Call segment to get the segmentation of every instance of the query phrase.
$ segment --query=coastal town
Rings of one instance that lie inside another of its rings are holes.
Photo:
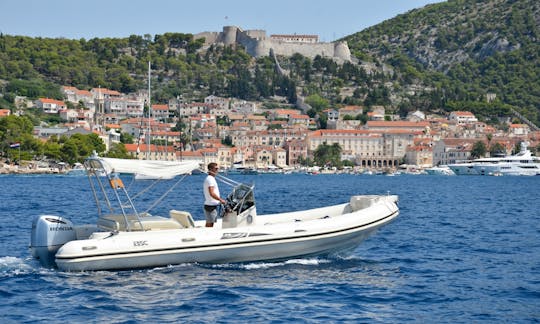
[[[0,4],[0,216],[2,299],[0,307],[2,323],[111,322],[302,322],[313,323],[488,322],[534,323],[540,320],[540,225],[540,0],[455,0],[303,2],[190,1],[108,2],[4,0]]]
[[[500,119],[501,128],[497,129],[480,121],[469,111],[453,111],[446,116],[426,114],[418,109],[404,118],[386,113],[384,106],[363,107],[356,106],[328,107],[325,111],[327,118],[326,129],[320,129],[316,119],[310,118],[305,111],[286,104],[284,99],[279,108],[265,108],[262,103],[209,95],[201,102],[185,102],[179,98],[170,99],[167,103],[152,104],[149,116],[145,112],[145,104],[149,101],[148,92],[125,94],[105,88],[83,90],[65,85],[62,89],[65,101],[41,97],[34,101],[21,97],[16,98],[17,115],[24,115],[25,109],[36,108],[47,114],[58,116],[64,123],[59,125],[34,127],[34,136],[45,141],[51,136],[66,136],[95,133],[102,139],[108,149],[115,143],[120,143],[121,133],[133,136],[133,142],[124,145],[131,158],[169,161],[190,160],[199,162],[203,166],[215,161],[224,170],[236,168],[272,172],[298,170],[313,156],[313,152],[322,144],[338,144],[341,149],[341,159],[350,161],[354,172],[383,171],[401,171],[415,172],[434,166],[449,164],[470,159],[474,143],[481,141],[488,147],[496,143],[509,155],[522,141],[535,148],[540,144],[540,132],[523,123],[514,123],[512,118]],[[11,165],[5,162],[1,167],[1,173],[60,172],[71,169],[60,161],[60,165]],[[320,164],[314,170],[325,172],[337,171]],[[12,114],[9,109],[0,109],[0,118]],[[173,130],[180,123],[184,126],[183,131]],[[364,114],[367,118],[365,124],[357,117]]]

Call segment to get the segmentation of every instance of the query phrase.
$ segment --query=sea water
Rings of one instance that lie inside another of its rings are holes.
[[[255,195],[259,214],[305,209],[346,202],[352,194],[399,194],[400,216],[347,254],[333,257],[292,259],[287,261],[213,265],[185,264],[144,270],[83,272],[71,273],[43,268],[31,257],[28,249],[32,217],[41,214],[52,214],[66,217],[78,224],[95,222],[95,205],[86,177],[0,175],[0,322],[5,323],[42,322],[53,323],[93,323],[180,322],[195,323],[224,322],[243,323],[247,322],[354,323],[365,322],[392,323],[540,322],[540,177],[425,176],[277,175],[268,175],[236,176],[235,180],[255,184]],[[169,209],[188,210],[198,219],[202,219],[202,176],[187,176],[151,213],[166,215]],[[157,188],[152,188],[149,198],[140,198],[140,202],[150,205],[159,197]],[[219,186],[223,195],[231,190],[224,183]],[[127,184],[136,190],[140,184]]]

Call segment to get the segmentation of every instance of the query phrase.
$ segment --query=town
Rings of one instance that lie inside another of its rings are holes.
[[[224,98],[211,95],[204,98],[204,102],[184,102],[179,98],[173,98],[167,103],[151,104],[151,109],[145,113],[145,104],[149,102],[148,92],[144,91],[134,94],[126,94],[103,88],[81,90],[71,86],[63,86],[64,101],[46,98],[30,101],[23,97],[16,98],[17,114],[24,114],[24,109],[33,107],[60,118],[66,123],[54,127],[35,126],[34,136],[45,141],[51,136],[97,133],[108,148],[120,142],[121,134],[130,134],[133,143],[124,144],[131,158],[158,160],[195,160],[203,166],[216,161],[223,170],[238,168],[255,171],[286,171],[297,170],[305,166],[320,145],[340,145],[342,160],[349,161],[353,172],[402,170],[415,173],[429,167],[448,164],[470,159],[474,143],[483,141],[488,148],[495,144],[504,151],[498,153],[509,154],[524,141],[535,149],[539,144],[540,132],[524,124],[512,123],[510,116],[501,122],[506,126],[498,130],[480,121],[469,111],[453,111],[447,116],[431,116],[418,110],[401,119],[397,116],[387,114],[383,106],[366,107],[358,106],[328,107],[326,129],[319,129],[316,121],[304,112],[293,107],[264,108],[260,102],[250,102],[233,98]],[[325,164],[314,167],[317,172],[337,171]],[[10,110],[0,109],[0,116],[9,116]],[[364,125],[358,117],[363,114],[368,118]],[[181,132],[176,125],[184,125]]]

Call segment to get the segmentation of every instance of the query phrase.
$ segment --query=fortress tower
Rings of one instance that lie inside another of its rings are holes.
[[[341,41],[339,42],[335,42],[334,49],[334,57],[344,61],[351,61],[351,54],[350,50],[346,41]]]
[[[225,26],[223,27],[223,31],[221,34],[220,40],[224,45],[228,46],[236,44],[237,34],[239,28],[235,26]]]

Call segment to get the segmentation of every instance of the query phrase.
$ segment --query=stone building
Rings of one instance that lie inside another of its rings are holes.
[[[300,160],[303,159],[303,160],[307,159],[308,150],[307,149],[307,142],[303,139],[294,139],[286,142],[283,146],[287,153],[286,160],[287,165],[292,166],[296,166],[300,165]]]
[[[406,152],[406,148],[413,143],[414,138],[417,134],[413,132],[399,131],[376,132],[364,130],[317,130],[309,134],[307,138],[308,151],[311,156],[320,144],[324,144],[331,145],[335,143],[339,144],[342,149],[342,158],[354,158],[354,162],[358,165],[363,167],[374,168],[398,167]]]
[[[477,140],[473,139],[453,138],[446,138],[441,140],[434,143],[433,150],[433,165],[445,165],[463,161],[468,160],[470,157],[472,148],[474,144]]]
[[[244,47],[247,53],[255,57],[270,56],[270,49],[277,55],[291,56],[296,53],[312,58],[318,55],[325,57],[329,57],[339,62],[346,62],[351,61],[351,53],[347,43],[343,41],[335,42],[318,42],[318,36],[314,35],[271,35],[269,38],[264,30],[244,30],[236,26],[224,26],[222,32],[205,32],[194,35],[194,39],[204,38],[207,46],[214,44],[222,44],[226,46],[233,45],[240,45]]]

